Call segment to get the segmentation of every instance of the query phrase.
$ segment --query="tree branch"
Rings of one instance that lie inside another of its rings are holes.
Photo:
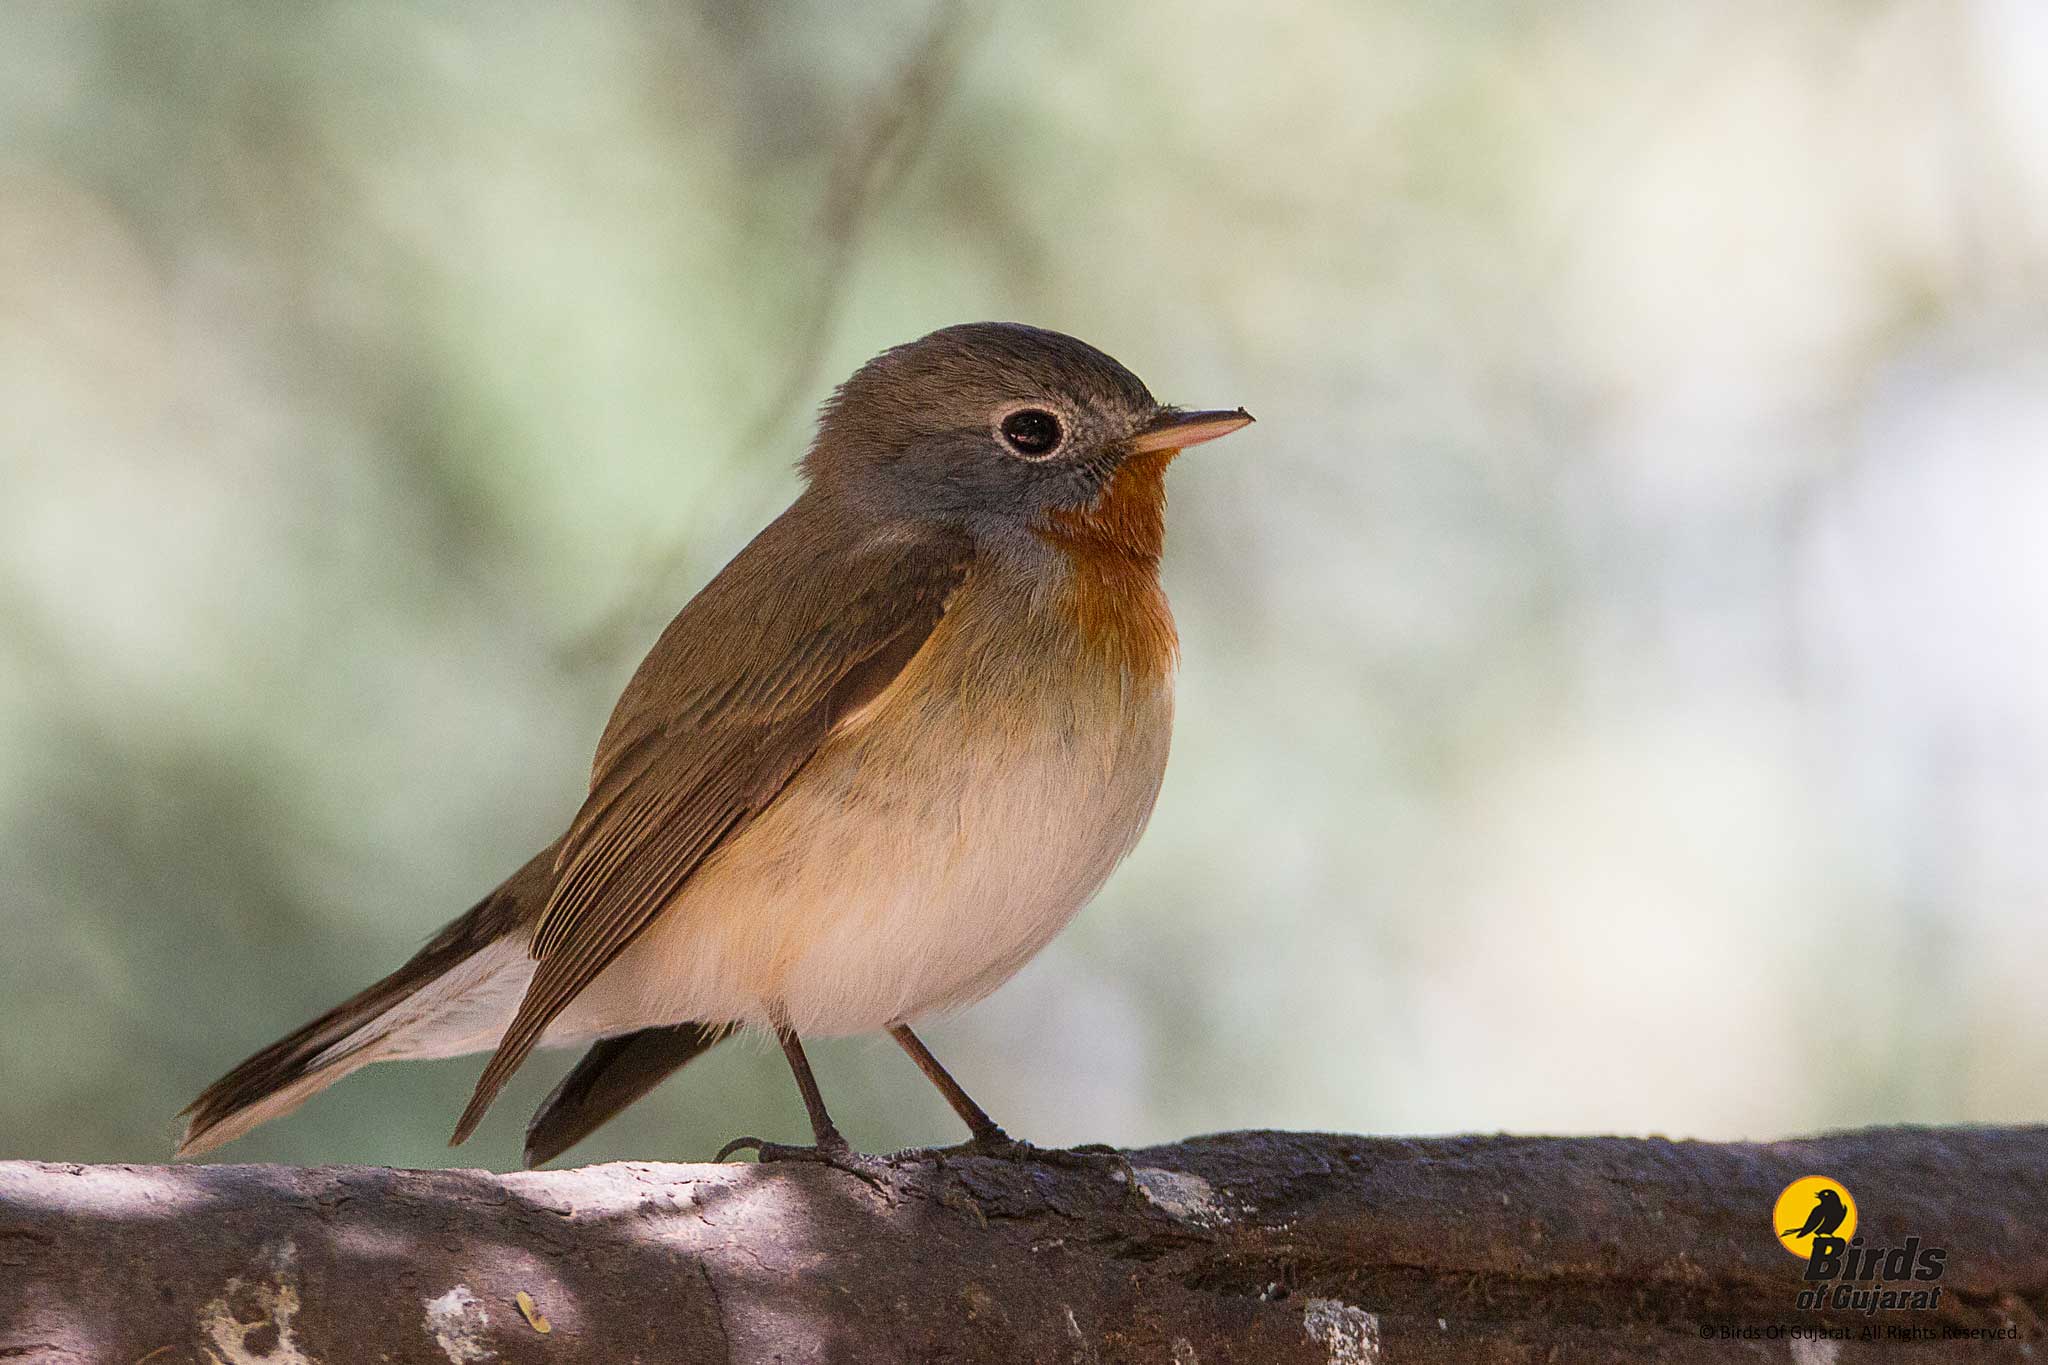
[[[1147,1361],[1164,1365],[1512,1361],[1932,1360],[1946,1353],[1885,1331],[2008,1333],[1972,1345],[1971,1361],[2020,1360],[2042,1349],[2048,1300],[2048,1129],[1881,1129],[1769,1144],[1496,1137],[1407,1140],[1249,1132],[1130,1152],[1136,1190],[1112,1159],[1081,1168],[918,1154],[881,1168],[873,1182],[817,1166],[623,1164],[519,1174],[250,1166],[139,1167],[0,1162],[0,1361],[182,1362],[817,1362]],[[1947,1247],[1938,1306],[1920,1312],[1796,1311],[1804,1268],[1771,1237],[1771,1204],[1791,1179],[1816,1172],[1841,1180],[1857,1200],[1864,1244]],[[1769,1335],[1793,1327],[1845,1331],[1852,1346]]]

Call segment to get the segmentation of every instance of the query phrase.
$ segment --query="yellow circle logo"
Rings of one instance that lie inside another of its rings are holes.
[[[1823,1236],[1839,1238],[1846,1242],[1853,1236],[1857,1225],[1857,1211],[1854,1199],[1841,1183],[1825,1176],[1804,1176],[1787,1185],[1775,1201],[1772,1214],[1772,1229],[1781,1245],[1790,1253],[1803,1260],[1809,1259],[1814,1239]]]

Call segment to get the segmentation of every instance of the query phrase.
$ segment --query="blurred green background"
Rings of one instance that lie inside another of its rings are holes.
[[[2048,10],[2030,1],[1192,5],[636,4],[20,4],[0,18],[0,1157],[162,1160],[181,1104],[234,1061],[385,971],[566,824],[612,698],[667,616],[790,497],[815,404],[871,352],[955,320],[1014,317],[1077,333],[1121,357],[1169,401],[1252,408],[1260,425],[1177,466],[1166,577],[1186,643],[1175,757],[1149,837],[1091,910],[1012,985],[927,1037],[997,1117],[1035,1140],[1135,1143],[1236,1126],[1777,1136],[1846,1123],[2048,1119]],[[442,1146],[480,1060],[372,1068],[220,1155],[230,1159],[514,1165],[522,1120],[568,1059],[531,1065],[469,1148]],[[737,1132],[801,1139],[802,1112],[778,1055],[729,1045],[574,1154],[701,1159]],[[869,1149],[958,1139],[955,1120],[885,1039],[814,1049],[842,1126]]]

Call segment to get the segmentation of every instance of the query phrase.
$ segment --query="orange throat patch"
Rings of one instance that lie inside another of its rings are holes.
[[[1178,451],[1164,450],[1135,455],[1124,463],[1090,507],[1054,511],[1038,535],[1064,553],[1072,571],[1060,608],[1089,652],[1121,666],[1132,679],[1159,680],[1171,672],[1178,659],[1178,636],[1157,576],[1164,538],[1165,490],[1163,473]]]

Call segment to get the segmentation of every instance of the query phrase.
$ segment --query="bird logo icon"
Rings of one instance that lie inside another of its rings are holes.
[[[1772,1228],[1777,1238],[1787,1251],[1803,1260],[1810,1258],[1814,1239],[1824,1237],[1847,1239],[1853,1235],[1858,1217],[1853,1197],[1841,1183],[1825,1176],[1805,1176],[1787,1185],[1773,1205]]]
[[[1780,1235],[1790,1237],[1803,1237],[1834,1234],[1848,1214],[1848,1206],[1834,1189],[1823,1187],[1817,1193],[1815,1205],[1801,1226],[1784,1230]]]

